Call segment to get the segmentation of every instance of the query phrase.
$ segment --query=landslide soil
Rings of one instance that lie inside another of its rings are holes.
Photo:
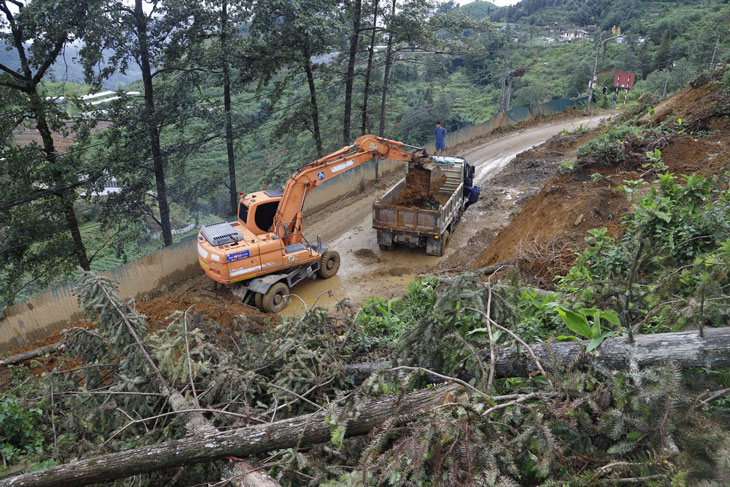
[[[647,177],[644,169],[626,171],[619,167],[598,166],[579,168],[566,174],[558,174],[533,197],[526,201],[519,212],[472,264],[472,268],[479,268],[518,258],[518,267],[535,278],[539,286],[550,287],[553,276],[567,270],[574,257],[573,249],[584,247],[588,229],[606,227],[610,236],[620,235],[620,217],[631,208],[622,191],[615,190],[627,180]],[[679,176],[694,173],[709,176],[722,174],[730,165],[730,120],[727,115],[716,115],[718,104],[729,103],[718,83],[708,83],[697,88],[688,87],[658,106],[653,121],[644,116],[643,122],[648,125],[683,118],[683,127],[693,127],[699,134],[674,133],[668,136],[662,151],[662,159],[671,172]],[[539,147],[519,155],[512,165],[512,169],[533,164],[555,151],[571,150],[598,134],[594,133],[571,143],[566,138],[556,137]],[[601,176],[590,177],[597,172]],[[504,176],[500,174],[495,181]]]
[[[415,166],[407,173],[405,186],[395,203],[396,206],[437,210],[440,204],[444,204],[448,201],[448,197],[437,192],[442,187],[446,180],[446,176],[442,174],[436,174],[424,167],[419,166]]]

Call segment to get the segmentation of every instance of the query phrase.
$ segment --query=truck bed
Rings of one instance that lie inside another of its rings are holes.
[[[446,175],[446,180],[437,192],[448,197],[447,202],[432,210],[419,208],[414,206],[399,206],[395,204],[406,185],[406,178],[401,180],[373,204],[373,228],[397,232],[406,232],[416,235],[426,235],[430,236],[442,234],[461,210],[463,206],[463,198],[462,165],[455,164],[450,167],[441,167],[442,172]]]

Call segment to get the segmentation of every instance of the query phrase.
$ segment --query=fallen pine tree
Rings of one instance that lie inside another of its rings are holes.
[[[235,429],[227,432],[213,432],[141,448],[95,457],[69,464],[0,480],[0,486],[24,486],[28,487],[84,485],[201,462],[230,457],[242,457],[295,446],[303,447],[329,441],[333,427],[324,411],[267,424]],[[705,329],[703,338],[695,332],[685,332],[636,336],[633,344],[623,337],[607,339],[595,352],[588,354],[584,352],[587,341],[529,345],[534,358],[523,349],[514,347],[496,350],[495,372],[499,378],[526,375],[536,372],[538,361],[549,373],[555,364],[569,364],[582,357],[614,370],[627,369],[633,364],[641,368],[671,362],[682,368],[730,368],[730,328]],[[348,422],[345,436],[349,437],[366,434],[389,419],[428,410],[452,399],[463,387],[457,383],[432,389],[410,393],[401,398],[393,397],[372,401],[363,407],[358,417]],[[361,381],[368,375],[391,367],[390,361],[344,366],[354,379]],[[489,350],[478,351],[488,360]],[[520,402],[526,398],[535,398],[528,395],[515,398]],[[440,375],[431,373],[434,379],[439,380]]]
[[[627,337],[606,338],[597,350],[587,354],[585,350],[589,340],[535,344],[529,346],[537,359],[548,372],[556,365],[566,365],[582,357],[589,357],[597,363],[612,370],[626,370],[633,364],[641,368],[671,362],[683,369],[693,368],[716,369],[730,368],[730,328],[704,328],[704,338],[696,331],[679,332],[648,335],[635,335],[633,344]],[[504,348],[495,348],[495,376],[499,378],[525,376],[538,372],[536,362],[527,352],[523,346]],[[388,361],[345,365],[345,370],[358,384],[377,371],[392,367],[392,362]],[[489,348],[477,351],[483,361],[489,364],[490,356]]]
[[[9,478],[0,479],[0,487],[54,487],[87,485],[188,464],[230,457],[243,457],[278,449],[306,446],[330,441],[333,426],[328,419],[328,412],[323,411],[262,425],[240,428],[222,432],[191,436],[183,439],[91,458]],[[420,411],[425,411],[449,401],[463,388],[459,384],[450,384],[397,397],[390,397],[370,402],[362,410],[358,416],[347,423],[346,437],[363,435],[392,417],[413,414]]]
[[[157,381],[158,388],[165,397],[172,410],[176,412],[182,412],[186,429],[194,435],[200,435],[213,434],[218,431],[201,413],[197,395],[193,395],[193,404],[183,397],[181,393],[170,386],[149,354],[140,338],[136,333],[128,315],[136,317],[125,303],[120,300],[113,289],[107,289],[110,285],[104,282],[94,275],[89,273],[86,278],[88,285],[79,290],[88,294],[87,299],[96,296],[106,301],[118,315],[126,330],[133,339],[138,349],[144,356]],[[233,463],[232,467],[235,485],[239,487],[279,487],[279,484],[251,464],[241,459],[237,459]],[[187,318],[185,317],[186,340],[187,345]],[[186,353],[189,361],[189,346],[186,346]]]
[[[0,367],[5,367],[18,364],[37,357],[57,352],[63,343],[59,342],[53,344],[40,347],[30,350],[9,356],[3,359],[0,359]]]

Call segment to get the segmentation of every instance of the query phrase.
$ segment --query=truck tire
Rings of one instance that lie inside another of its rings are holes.
[[[283,310],[289,302],[289,288],[284,282],[278,282],[269,288],[262,298],[263,310],[270,313],[277,313]]]
[[[263,296],[265,296],[261,293],[255,293],[254,298],[254,303],[256,307],[262,311],[264,311],[263,304]]]
[[[318,271],[318,275],[324,279],[328,279],[336,274],[340,266],[340,257],[339,253],[333,250],[327,250],[322,256],[320,262],[320,267]]]
[[[393,246],[393,245],[378,244],[381,251],[392,251],[394,247]]]

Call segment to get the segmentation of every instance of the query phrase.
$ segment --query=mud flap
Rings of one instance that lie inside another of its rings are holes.
[[[431,237],[427,239],[426,244],[426,254],[429,255],[442,256],[442,239],[435,239]]]
[[[377,232],[377,242],[379,245],[392,246],[393,244],[393,233],[391,232],[387,232],[383,231],[385,232]]]

